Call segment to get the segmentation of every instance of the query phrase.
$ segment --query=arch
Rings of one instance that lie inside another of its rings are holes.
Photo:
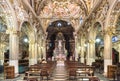
[[[19,30],[20,32],[23,25],[23,24],[27,23],[25,24],[28,24],[30,29],[33,30],[35,29],[33,27],[32,29],[32,24],[28,21],[22,21],[19,28]]]
[[[51,20],[48,24],[47,26],[48,28],[49,24],[60,20],[63,21],[70,23],[74,28],[74,25],[69,21],[71,20],[63,19],[53,19],[55,20]]]
[[[46,32],[50,33],[49,34],[47,38],[51,37],[50,36],[51,34],[51,36],[58,33],[59,32],[61,32],[65,34],[65,33],[68,34],[73,34],[71,35],[72,39],[74,39],[73,32],[75,31],[71,24],[65,21],[61,20],[57,20],[57,21],[52,22],[48,27],[46,31]],[[62,25],[61,26],[57,26],[60,22]],[[67,28],[66,29],[66,27],[67,27]],[[66,33],[66,31],[67,31],[67,32]]]
[[[50,24],[56,21],[63,20],[61,21],[65,21],[71,24],[71,25],[74,29],[74,25],[70,20],[64,19],[52,19],[54,20],[49,20],[49,21],[45,27],[44,27],[46,32],[47,28],[47,26],[48,28]]]
[[[3,63],[9,61],[7,60],[3,60],[5,59],[9,59],[9,51],[8,53],[9,47],[8,48],[9,45],[9,35],[5,33],[7,33],[6,29],[7,30],[9,27],[9,22],[8,24],[9,19],[7,17],[5,11],[8,10],[6,9],[11,10],[7,8],[9,8],[7,5],[9,4],[3,4],[6,5],[6,7],[5,9],[2,2],[0,2],[0,26],[1,24],[0,28],[1,26],[0,31],[0,44],[1,42],[0,47],[1,51],[0,52],[0,58],[1,60],[0,61],[2,65]],[[7,21],[6,22],[6,20],[7,20]],[[11,25],[11,27],[12,27],[12,26]],[[3,27],[4,27],[4,28],[3,29]],[[2,29],[2,30],[1,31],[1,29]]]
[[[2,62],[6,62],[9,61],[5,59],[9,59],[9,53],[5,53],[9,50],[9,36],[10,35],[6,34],[7,26],[4,18],[0,16],[0,50],[1,48],[0,55],[0,61],[2,65],[4,63]]]
[[[119,40],[120,30],[120,15],[118,15],[118,16],[115,27],[115,31],[113,35],[113,37],[112,40],[113,38],[112,42],[117,42]]]
[[[7,21],[6,23],[5,20],[7,20],[7,18],[4,13],[5,9],[6,10],[2,5],[1,3],[0,5],[0,11],[1,9],[0,14],[0,18],[4,24],[8,25]],[[7,27],[8,29],[8,26]]]
[[[103,47],[103,41],[102,30],[102,26],[100,22],[96,22],[94,25],[93,30],[94,31],[96,32],[93,32],[93,39],[91,39],[95,41],[95,50],[96,50],[95,54],[98,58],[99,57],[103,58],[103,52],[100,57],[100,49],[102,45]],[[96,28],[95,29],[95,27],[96,27]]]
[[[48,35],[46,40],[48,40],[50,41],[46,44],[48,48],[46,51],[47,52],[46,55],[47,53],[47,58],[52,58],[50,57],[54,55],[50,55],[54,53],[54,50],[56,50],[56,44],[57,46],[56,42],[60,41],[58,40],[56,40],[59,33],[60,34],[61,33],[63,37],[61,37],[65,39],[62,40],[62,43],[65,48],[64,50],[68,51],[67,52],[66,58],[69,59],[71,55],[72,56],[75,56],[73,55],[74,53],[74,47],[75,49],[74,44],[75,44],[74,37],[74,31],[75,31],[71,24],[65,21],[61,20],[57,20],[57,21],[52,22],[48,27],[46,31],[47,33],[48,31]],[[64,41],[64,45],[63,43]]]
[[[1,24],[0,28],[1,26],[4,27],[6,30],[7,28],[7,27],[4,17],[0,16],[0,26]],[[1,30],[0,29],[0,31],[1,31]],[[5,32],[5,31],[4,30],[4,32]]]
[[[9,0],[4,1],[6,2],[2,1],[0,2],[0,6],[2,13],[0,14],[4,14],[2,16],[4,17],[6,22],[7,28],[8,30],[11,29],[9,30],[13,29],[14,31],[18,31],[18,22],[15,20],[17,20],[14,9],[13,8]],[[8,32],[7,31],[7,33],[8,33]]]
[[[98,19],[98,21],[97,19],[93,26],[97,23],[99,23],[101,26],[103,32],[104,26],[104,25],[102,21]]]
[[[35,41],[35,36],[34,29],[32,27],[29,22],[25,21],[21,24],[21,27],[20,32],[21,32],[27,35],[29,40],[30,40],[30,39]]]
[[[25,21],[21,23],[20,30],[21,31],[23,27],[24,25],[24,27],[27,31],[26,30],[27,36],[28,34],[31,38],[32,36],[31,35],[32,33],[34,38],[35,36],[35,34],[34,29],[31,24],[27,21]]]
[[[21,59],[26,59],[26,57],[28,61],[30,57],[31,59],[32,54],[31,49],[31,44],[35,44],[36,40],[36,38],[35,34],[34,29],[29,22],[25,21],[21,24],[20,29],[20,35],[19,39],[20,37],[19,42],[20,40],[19,46],[20,50],[19,48],[20,51],[21,57],[22,55]]]
[[[116,27],[119,26],[120,25],[119,21],[120,23],[120,15],[119,13],[116,23]],[[117,29],[118,28],[116,28],[116,29]]]
[[[102,34],[102,26],[100,22],[95,22],[94,26],[93,24],[93,29],[94,33],[93,31],[94,35],[96,33],[95,38],[97,34]],[[96,32],[96,31],[97,31],[98,32]]]
[[[7,18],[8,21],[9,19],[8,23],[8,27],[14,27],[12,28],[17,31],[18,31],[19,26],[18,28],[18,24],[17,20],[16,22],[17,18],[15,14],[15,12],[12,6],[12,5],[9,0],[6,0],[7,4],[7,8],[5,9],[6,11],[11,10],[10,15],[11,13],[10,18]],[[11,17],[11,15],[12,15],[12,16]],[[14,22],[11,22],[12,21]],[[14,24],[11,24],[12,23]],[[12,26],[10,26],[10,25],[11,25]]]
[[[102,31],[102,26],[100,22],[95,22],[93,26],[93,32],[94,30],[93,34],[94,33],[96,32],[96,33],[101,33]],[[99,31],[97,32],[95,31]]]

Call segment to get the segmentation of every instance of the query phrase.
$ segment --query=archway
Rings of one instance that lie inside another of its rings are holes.
[[[119,42],[120,38],[120,17],[119,15],[116,23],[116,30],[114,34],[113,33],[112,42],[112,47],[113,45],[112,52],[112,64],[117,64],[119,61],[120,63],[119,59],[120,61],[119,57],[120,59],[120,54],[119,56],[120,52],[120,45],[119,47],[120,40]]]
[[[96,22],[94,26],[95,28],[95,56],[99,58],[96,59],[101,58],[103,59],[103,44],[104,46],[103,42],[102,29],[102,27],[100,23],[98,22]]]
[[[3,64],[7,63],[9,60],[9,36],[10,35],[6,34],[7,26],[5,21],[4,18],[0,17],[0,72],[1,74],[4,70],[3,69]]]
[[[6,63],[9,59],[9,53],[6,52],[8,52],[9,48],[8,49],[9,45],[9,36],[10,35],[6,34],[7,26],[5,23],[3,18],[1,16],[0,19],[0,49],[1,49],[0,53],[0,57],[2,60],[3,58]],[[6,54],[8,55],[3,55],[5,54],[8,53]]]
[[[56,21],[55,21],[49,24],[48,28],[47,28],[46,32],[48,32],[47,38],[46,41],[47,39],[46,48],[47,46],[46,52],[47,56],[46,54],[47,59],[51,59],[53,56],[54,55],[56,54],[53,54],[57,52],[54,52],[58,45],[58,40],[63,40],[62,41],[61,44],[62,44],[64,49],[63,52],[64,53],[66,57],[64,58],[70,60],[70,56],[71,58],[75,58],[74,57],[75,43],[73,34],[74,30],[70,23],[67,22],[62,20],[58,20]],[[60,34],[62,36],[60,37],[62,38],[58,39]],[[66,49],[66,53],[65,51]],[[56,58],[55,56],[54,58]]]
[[[29,26],[30,26],[28,22],[24,22],[22,25],[20,34],[20,38],[19,42],[20,40],[19,46],[21,57],[21,59],[25,59],[26,57],[27,56],[27,57],[29,56],[23,53],[27,52],[26,53],[28,54],[29,52]]]
[[[94,37],[93,38],[90,42],[93,46],[93,52],[92,53],[94,54],[92,58],[95,60],[93,61],[92,62],[91,64],[94,65],[94,63],[96,67],[97,66],[96,70],[97,68],[97,72],[98,72],[102,73],[104,68],[104,40],[103,36],[102,32],[103,34],[102,29],[102,25],[98,22],[97,21],[94,25],[93,29],[92,33],[93,31],[93,35],[90,35]]]
[[[21,73],[25,72],[28,68],[25,68],[29,66],[29,58],[31,53],[29,52],[29,48],[30,40],[33,39],[34,40],[33,36],[32,38],[33,32],[33,30],[30,25],[28,21],[27,23],[26,21],[22,23],[20,35],[19,40],[19,49],[20,53],[19,58],[19,73]]]

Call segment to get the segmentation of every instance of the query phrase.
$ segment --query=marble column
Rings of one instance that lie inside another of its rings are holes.
[[[41,45],[39,43],[38,50],[38,60],[40,61],[42,59],[41,56],[42,52],[41,54]]]
[[[37,52],[38,48],[38,45],[36,41],[34,47],[35,47],[34,50],[35,58],[34,56],[35,61],[35,64],[37,64],[38,56],[38,50]]]
[[[107,68],[108,70],[107,66],[109,65],[112,65],[112,42],[111,38],[112,38],[111,34],[107,33],[105,33],[104,38],[104,74],[106,77],[107,73]]]
[[[86,58],[86,64],[89,65],[90,65],[91,61],[90,56],[90,44],[88,42],[85,47],[87,50],[85,51],[87,51],[86,55],[87,53]]]
[[[81,52],[81,63],[85,63],[84,62],[85,58],[84,60],[85,47],[84,46],[85,42],[83,38],[81,40],[81,50],[80,48]]]
[[[9,64],[10,66],[14,66],[15,70],[15,75],[17,76],[19,72],[18,71],[18,62],[19,48],[19,38],[17,32],[10,32],[9,39],[9,50],[10,58],[9,56],[10,61],[9,59]]]
[[[43,41],[43,48],[42,46],[43,54],[43,58],[46,59],[46,41]]]
[[[1,41],[0,44],[0,51],[1,49],[0,54],[0,65],[3,65],[4,61],[4,56],[5,50],[5,46]]]
[[[120,43],[119,46],[119,51],[118,49],[119,55],[119,63],[120,61]]]
[[[96,61],[95,60],[95,50],[94,52],[95,48],[95,44],[93,40],[90,40],[89,43],[89,54],[90,62],[89,60],[90,63],[88,64],[92,65],[92,62]]]
[[[75,48],[74,52],[75,56],[75,61],[78,61],[78,59],[79,50],[78,47],[79,49],[78,45],[79,41],[77,41],[77,36],[75,36]]]
[[[37,64],[37,43],[33,42],[30,42],[29,47],[29,57],[30,57],[29,61],[29,65],[32,65]]]

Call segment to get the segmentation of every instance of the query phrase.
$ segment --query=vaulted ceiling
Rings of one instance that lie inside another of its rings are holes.
[[[50,23],[51,23],[58,20],[63,20],[68,22],[72,24],[71,25],[75,28],[73,29],[77,30],[81,23],[80,20],[84,20],[87,16],[89,13],[93,3],[93,0],[23,0],[24,5],[27,7],[29,7],[29,9],[31,9],[34,15],[39,19],[41,24],[44,31],[45,32]]]

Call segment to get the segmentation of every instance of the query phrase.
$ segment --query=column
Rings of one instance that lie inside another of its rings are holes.
[[[38,47],[38,60],[40,61],[42,59],[41,56],[42,52],[41,54],[41,44],[39,44]]]
[[[37,42],[35,42],[34,46],[34,50],[35,58],[34,56],[35,61],[34,59],[35,64],[37,64],[38,57],[38,53],[37,49],[38,51],[38,46]]]
[[[106,77],[107,73],[107,67],[108,65],[112,65],[112,42],[111,37],[112,37],[110,33],[109,35],[108,31],[106,34],[105,32],[104,39],[104,74]]]
[[[46,59],[46,41],[43,41],[43,48],[42,46],[43,54],[43,58]]]
[[[85,47],[84,46],[85,42],[83,38],[81,40],[81,50],[80,48],[81,52],[81,63],[84,63],[84,59],[85,61],[84,57]]]
[[[77,36],[75,36],[75,48],[74,52],[75,56],[75,61],[79,60],[78,59],[79,50],[77,49],[79,48],[78,45],[79,41],[77,41]]]
[[[3,65],[4,61],[4,59],[5,47],[6,47],[2,42],[1,40],[0,45],[0,51],[1,49],[0,54],[0,65]]]
[[[29,60],[29,65],[32,65],[37,64],[37,43],[36,43],[33,41],[31,41],[29,45],[29,55],[30,59]]]
[[[87,43],[85,47],[87,50],[85,51],[87,51],[86,55],[87,53],[86,58],[86,64],[89,65],[90,65],[91,61],[90,56],[90,43]]]
[[[9,56],[10,61],[9,59],[9,64],[10,66],[14,66],[15,68],[15,75],[17,76],[19,72],[18,71],[18,62],[19,48],[19,39],[18,34],[15,30],[15,32],[11,31],[13,32],[10,32],[9,39],[9,52],[10,58]]]
[[[90,63],[88,64],[92,65],[92,62],[96,61],[95,60],[95,44],[93,40],[89,40],[89,53]]]
[[[118,45],[119,47],[119,51],[118,49],[119,55],[119,63],[120,61],[120,44]]]

